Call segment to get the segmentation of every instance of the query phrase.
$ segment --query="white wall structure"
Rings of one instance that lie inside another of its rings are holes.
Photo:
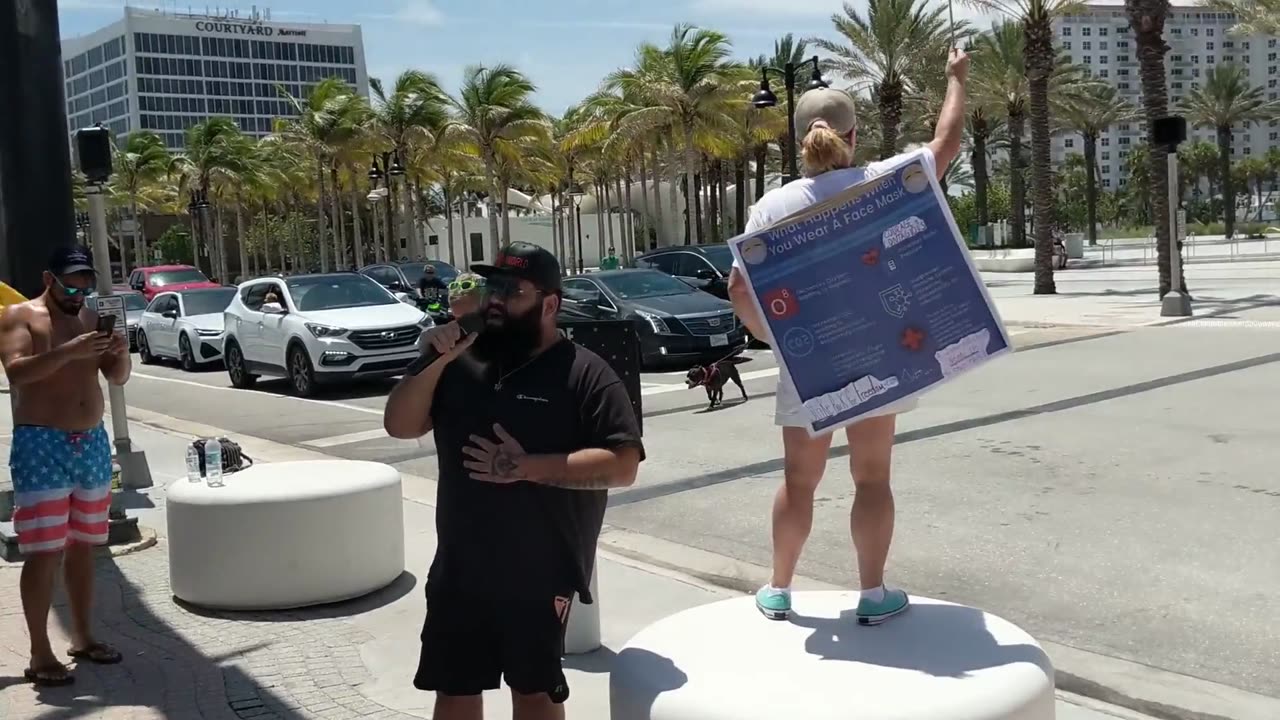
[[[1250,84],[1262,87],[1268,100],[1280,100],[1280,48],[1275,36],[1233,37],[1227,33],[1236,21],[1231,13],[1216,12],[1187,0],[1172,0],[1163,38],[1170,48],[1165,58],[1170,107],[1173,112],[1191,90],[1200,87],[1210,67],[1230,61],[1246,67]],[[1057,45],[1096,78],[1109,82],[1136,107],[1141,107],[1141,84],[1136,46],[1122,0],[1091,0],[1080,12],[1053,21]],[[1098,147],[1101,187],[1114,191],[1127,185],[1126,159],[1131,147],[1146,141],[1145,121],[1116,125],[1100,136]],[[1267,123],[1233,127],[1233,160],[1261,155],[1280,141],[1280,122],[1273,120]],[[1053,138],[1052,159],[1060,163],[1068,154],[1083,153],[1083,142],[1078,134],[1062,133]],[[1217,144],[1213,128],[1188,128],[1188,140],[1203,140]]]
[[[291,105],[281,98],[277,85],[296,97],[304,97],[317,82],[332,76],[341,77],[363,97],[369,94],[361,27],[354,25],[314,24],[272,21],[269,14],[226,13],[209,15],[125,7],[123,18],[90,34],[61,41],[69,132],[101,122],[119,136],[141,128],[156,131],[172,151],[184,147],[184,130],[213,116],[232,117],[245,133],[259,138],[270,132],[273,118],[294,116]]]

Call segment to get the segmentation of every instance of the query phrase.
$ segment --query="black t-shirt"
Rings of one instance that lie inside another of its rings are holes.
[[[437,277],[428,278],[424,276],[418,283],[418,287],[423,298],[430,303],[434,302],[443,304],[447,304],[448,296],[448,292],[447,285]]]
[[[623,383],[609,365],[596,354],[564,338],[519,369],[486,366],[468,352],[447,366],[437,387],[431,411],[439,466],[436,519],[438,550],[430,573],[445,580],[502,591],[545,582],[573,583],[584,602],[591,602],[588,586],[607,501],[607,491],[568,490],[530,482],[496,484],[473,480],[463,463],[470,458],[463,453],[472,433],[496,442],[492,426],[499,423],[530,454],[566,454],[589,448],[617,449],[630,446],[644,452],[634,408]]]

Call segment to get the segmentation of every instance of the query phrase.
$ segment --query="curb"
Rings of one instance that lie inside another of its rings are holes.
[[[1070,702],[1132,720],[1275,720],[1280,717],[1280,699],[1121,659],[1047,641],[1039,641],[1054,663],[1056,688],[1060,693],[1081,698]],[[597,547],[605,558],[664,576],[713,589],[750,594],[769,579],[769,568],[611,525],[604,524]],[[223,436],[239,442],[247,453],[261,462],[321,459],[332,460],[335,456],[130,407],[129,418],[160,433],[176,436]],[[404,500],[434,506],[437,481],[401,472]],[[849,590],[844,587],[797,575],[793,587],[802,590]]]

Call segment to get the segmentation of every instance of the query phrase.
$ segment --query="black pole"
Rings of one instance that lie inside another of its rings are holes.
[[[577,231],[576,235],[578,255],[578,274],[584,273],[583,249],[582,235],[581,216],[580,203],[580,199],[575,203],[576,217],[576,227]]]
[[[787,96],[788,120],[787,153],[788,173],[787,182],[791,182],[799,177],[797,166],[795,112],[795,98],[796,68],[794,63],[789,62],[785,64],[784,77],[785,87]]]
[[[73,243],[76,236],[72,194],[69,131],[63,98],[60,35],[56,0],[6,0],[0,3],[0,82],[0,118],[0,279],[29,298],[43,292],[42,273],[52,248]]]

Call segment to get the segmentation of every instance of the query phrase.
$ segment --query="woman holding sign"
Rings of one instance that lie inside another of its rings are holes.
[[[884,407],[880,413],[845,428],[850,450],[850,465],[856,492],[851,515],[851,532],[857,556],[861,593],[856,612],[859,624],[876,625],[906,610],[910,602],[905,592],[885,585],[883,575],[894,527],[894,498],[889,484],[896,414],[914,408],[914,399]],[[795,110],[796,127],[803,136],[802,155],[805,177],[765,194],[751,209],[745,232],[762,230],[895,166],[901,158],[886,159],[861,168],[852,167],[856,128],[856,108],[850,95],[840,90],[816,89],[801,95]],[[773,566],[771,582],[756,593],[757,608],[768,618],[782,620],[791,615],[790,583],[812,523],[814,495],[825,469],[832,434],[810,437],[806,427],[809,420],[796,389],[783,372],[779,380],[775,421],[782,429],[785,457],[785,480],[776,497],[772,513]],[[948,88],[933,140],[919,150],[940,178],[960,151],[964,122],[965,86],[969,61],[965,51],[954,49],[946,66]],[[768,327],[758,313],[751,291],[736,265],[729,278],[729,293],[736,313],[755,337],[769,337]]]

